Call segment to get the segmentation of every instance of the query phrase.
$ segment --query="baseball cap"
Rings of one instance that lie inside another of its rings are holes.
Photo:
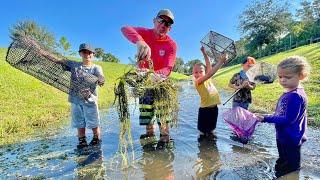
[[[87,50],[92,52],[95,53],[95,52],[94,48],[89,44],[87,43],[82,43],[81,45],[80,43],[79,49],[78,53],[79,52],[83,50]]]
[[[249,56],[247,57],[246,57],[242,64],[249,64],[247,65],[252,66],[256,64],[256,62],[255,58]]]
[[[174,22],[174,16],[172,12],[168,9],[163,9],[159,11],[157,15],[157,17],[164,16],[166,16],[170,18],[172,25]]]

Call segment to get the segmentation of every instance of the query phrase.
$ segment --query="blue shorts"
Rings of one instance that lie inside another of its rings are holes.
[[[92,129],[100,126],[100,119],[98,107],[97,103],[93,102],[92,104],[91,102],[87,103],[79,102],[81,103],[71,103],[71,113],[72,119],[71,121],[72,127],[77,128],[87,128]]]

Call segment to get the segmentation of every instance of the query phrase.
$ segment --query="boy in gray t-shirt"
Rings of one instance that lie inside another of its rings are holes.
[[[86,148],[88,145],[86,139],[86,128],[92,129],[93,133],[93,138],[89,145],[93,146],[97,146],[101,144],[100,125],[100,119],[98,107],[98,102],[97,85],[101,86],[104,84],[105,80],[101,66],[93,64],[92,59],[93,61],[95,50],[91,45],[84,43],[79,45],[79,53],[82,59],[82,62],[77,62],[69,60],[61,60],[56,58],[52,53],[45,50],[35,41],[33,39],[25,38],[23,40],[35,47],[37,51],[40,55],[45,57],[49,60],[62,65],[64,69],[71,72],[70,88],[68,93],[69,95],[68,99],[71,104],[72,126],[78,129],[79,144],[77,146],[78,149]]]
[[[71,71],[71,79],[70,90],[68,100],[71,104],[72,127],[78,128],[78,133],[79,143],[77,146],[78,149],[82,149],[88,146],[86,139],[86,128],[92,129],[93,133],[93,138],[89,145],[92,146],[96,146],[101,145],[100,124],[100,119],[98,107],[97,83],[100,87],[104,84],[105,80],[101,66],[93,64],[92,60],[94,56],[94,49],[88,44],[80,44],[79,53],[82,59],[82,62],[77,62],[68,60],[62,61],[66,66],[66,70]]]

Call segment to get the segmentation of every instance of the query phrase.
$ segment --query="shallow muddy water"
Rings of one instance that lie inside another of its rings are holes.
[[[254,133],[253,139],[246,145],[234,140],[234,136],[223,120],[222,113],[230,108],[231,101],[225,106],[219,105],[219,116],[216,131],[217,139],[198,142],[197,119],[197,114],[200,98],[190,82],[184,82],[182,86],[180,96],[180,107],[178,127],[172,128],[170,133],[173,140],[166,149],[156,150],[147,146],[141,146],[145,142],[140,142],[140,135],[145,133],[144,127],[138,125],[138,107],[131,106],[131,118],[133,145],[133,149],[128,152],[129,167],[125,168],[121,165],[122,159],[119,153],[117,153],[118,147],[119,126],[117,114],[113,108],[101,114],[102,120],[103,142],[101,147],[90,151],[89,155],[79,155],[75,150],[77,142],[76,131],[68,126],[48,133],[33,140],[7,146],[0,148],[0,179],[32,178],[71,179],[92,179],[96,178],[113,179],[226,179],[274,179],[273,167],[278,155],[275,140],[275,133],[274,126],[269,124],[258,124]],[[320,179],[320,130],[308,127],[308,140],[302,147],[302,170],[298,173],[293,173],[283,179]],[[229,93],[221,92],[222,102],[229,97]],[[159,130],[155,139],[151,142],[156,144],[159,137]],[[88,140],[93,136],[89,130]]]

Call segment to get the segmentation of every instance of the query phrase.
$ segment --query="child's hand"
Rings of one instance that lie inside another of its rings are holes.
[[[88,100],[90,98],[91,92],[89,88],[85,88],[87,89],[81,89],[80,92],[81,96],[86,100]]]
[[[220,56],[219,62],[220,60],[223,64],[224,63],[228,60],[228,53],[227,52],[223,52]]]
[[[98,79],[98,84],[99,86],[103,86],[105,82],[105,78],[103,76],[99,76]]]
[[[205,50],[205,49],[202,45],[200,49],[202,53],[206,53]]]
[[[256,113],[255,116],[257,117],[257,121],[262,122],[263,122],[264,118],[264,116],[260,115],[262,114]]]
[[[244,87],[247,88],[250,86],[250,82],[246,80],[246,82],[245,80],[242,84],[243,89]]]

